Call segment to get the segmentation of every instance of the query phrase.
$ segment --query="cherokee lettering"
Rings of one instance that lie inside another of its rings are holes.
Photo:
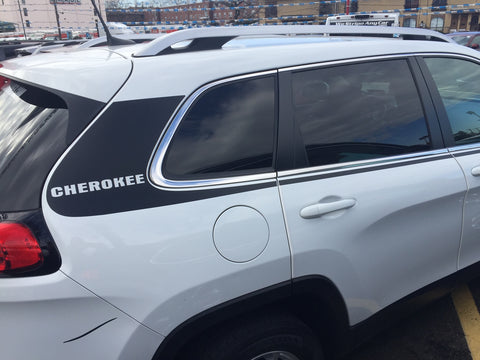
[[[64,187],[65,193],[66,196],[70,195],[75,194],[77,193],[76,188],[76,186],[74,185],[68,185]]]
[[[95,191],[99,191],[101,190],[100,183],[99,181],[91,181],[87,184],[89,185],[89,190],[90,192]]]
[[[83,193],[88,192],[87,183],[79,183],[81,184],[77,184],[78,190],[79,193]]]
[[[126,178],[126,182],[128,186],[136,184],[135,183],[134,176],[127,176]]]
[[[114,183],[115,188],[116,187],[125,186],[124,179],[123,177],[118,177],[120,178],[115,178],[113,179]]]
[[[105,179],[101,181],[101,185],[102,189],[106,190],[107,189],[111,189],[113,187],[113,183],[111,179]]]
[[[77,195],[90,192],[110,190],[116,188],[137,185],[146,183],[144,174],[137,174],[135,175],[130,175],[113,178],[109,178],[100,180],[96,180],[74,184],[70,184],[62,186],[53,187],[49,190],[52,197],[57,198],[65,196]]]

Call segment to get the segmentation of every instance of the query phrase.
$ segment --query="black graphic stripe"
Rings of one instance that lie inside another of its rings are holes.
[[[114,103],[89,129],[65,157],[54,173],[47,187],[47,198],[49,206],[56,212],[65,216],[92,216],[136,210],[182,203],[275,186],[275,180],[263,183],[201,190],[174,191],[156,188],[148,182],[148,163],[161,134],[169,119],[183,97],[170,97]],[[127,175],[138,175],[142,173],[146,182],[137,181],[133,186],[109,186],[121,177],[127,182]]]

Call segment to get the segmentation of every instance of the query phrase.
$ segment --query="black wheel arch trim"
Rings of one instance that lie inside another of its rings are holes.
[[[304,305],[305,301],[310,302],[310,305],[321,306],[328,306],[328,311],[320,311],[323,315],[330,314],[335,318],[335,334],[338,330],[342,334],[348,332],[348,317],[345,303],[338,290],[330,280],[322,276],[306,276],[283,282],[242,296],[226,302],[198,314],[179,325],[164,339],[154,355],[153,360],[171,360],[178,359],[184,347],[201,335],[214,327],[237,317],[263,310],[273,310],[284,309],[296,315],[310,327],[314,322],[310,313],[308,320],[304,317],[308,310],[298,305]],[[337,339],[343,336],[336,336]]]
[[[237,317],[263,310],[268,311],[285,310],[297,316],[317,333],[328,347],[324,349],[326,355],[336,357],[346,355],[353,349],[383,330],[391,326],[392,321],[397,321],[426,305],[450,293],[456,285],[470,281],[480,275],[480,261],[434,282],[424,287],[386,307],[358,324],[350,325],[347,308],[343,298],[334,283],[327,278],[319,275],[304,276],[280,283],[245,295],[221,304],[196,315],[182,323],[169,334],[160,345],[152,360],[185,360],[180,357],[182,349],[205,331],[209,331],[214,327]]]

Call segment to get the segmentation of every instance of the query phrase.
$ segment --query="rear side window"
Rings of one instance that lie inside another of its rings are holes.
[[[228,177],[272,171],[275,135],[275,76],[248,79],[222,84],[205,91],[194,103],[181,121],[169,145],[163,165],[163,173],[166,178],[174,180],[185,180]]]
[[[34,86],[9,80],[0,75],[0,212],[6,212],[23,211],[27,209],[35,209],[40,207],[41,192],[48,173],[58,158],[104,105],[103,103],[54,90],[50,91]]]
[[[480,65],[466,60],[447,58],[426,58],[425,61],[433,77],[438,89],[446,111],[456,145],[475,143],[480,142]]]
[[[379,158],[423,151],[431,149],[431,142],[423,110],[410,69],[406,60],[389,60],[324,68],[293,73],[292,88],[295,121],[304,144],[306,163],[310,166],[316,166]]]
[[[45,124],[55,119],[66,120],[68,115],[65,102],[57,96],[41,89],[7,80],[4,80],[3,86],[0,90],[0,175],[33,138]]]

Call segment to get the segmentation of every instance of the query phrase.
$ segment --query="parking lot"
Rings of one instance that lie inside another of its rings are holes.
[[[0,336],[9,345],[1,355],[7,360],[31,359],[32,349],[44,359],[244,360],[317,360],[328,338],[334,343],[348,331],[348,320],[361,330],[367,318],[380,326],[398,303],[409,307],[416,294],[430,298],[440,284],[450,284],[460,267],[468,275],[479,262],[480,114],[480,53],[454,43],[445,35],[429,30],[403,28],[291,26],[186,29],[145,44],[108,40],[111,47],[33,55],[0,63],[0,118],[8,119],[0,129],[0,278],[0,304],[3,329]],[[480,359],[480,279],[467,284],[382,332],[347,356],[347,360],[366,359]],[[48,331],[39,332],[31,324],[48,323]]]
[[[476,279],[468,284],[459,286],[452,295],[443,298],[431,304],[396,324],[392,324],[391,328],[375,337],[352,353],[346,360],[382,360],[386,359],[395,360],[475,360],[480,358],[480,316],[477,309],[480,302],[480,279]]]

